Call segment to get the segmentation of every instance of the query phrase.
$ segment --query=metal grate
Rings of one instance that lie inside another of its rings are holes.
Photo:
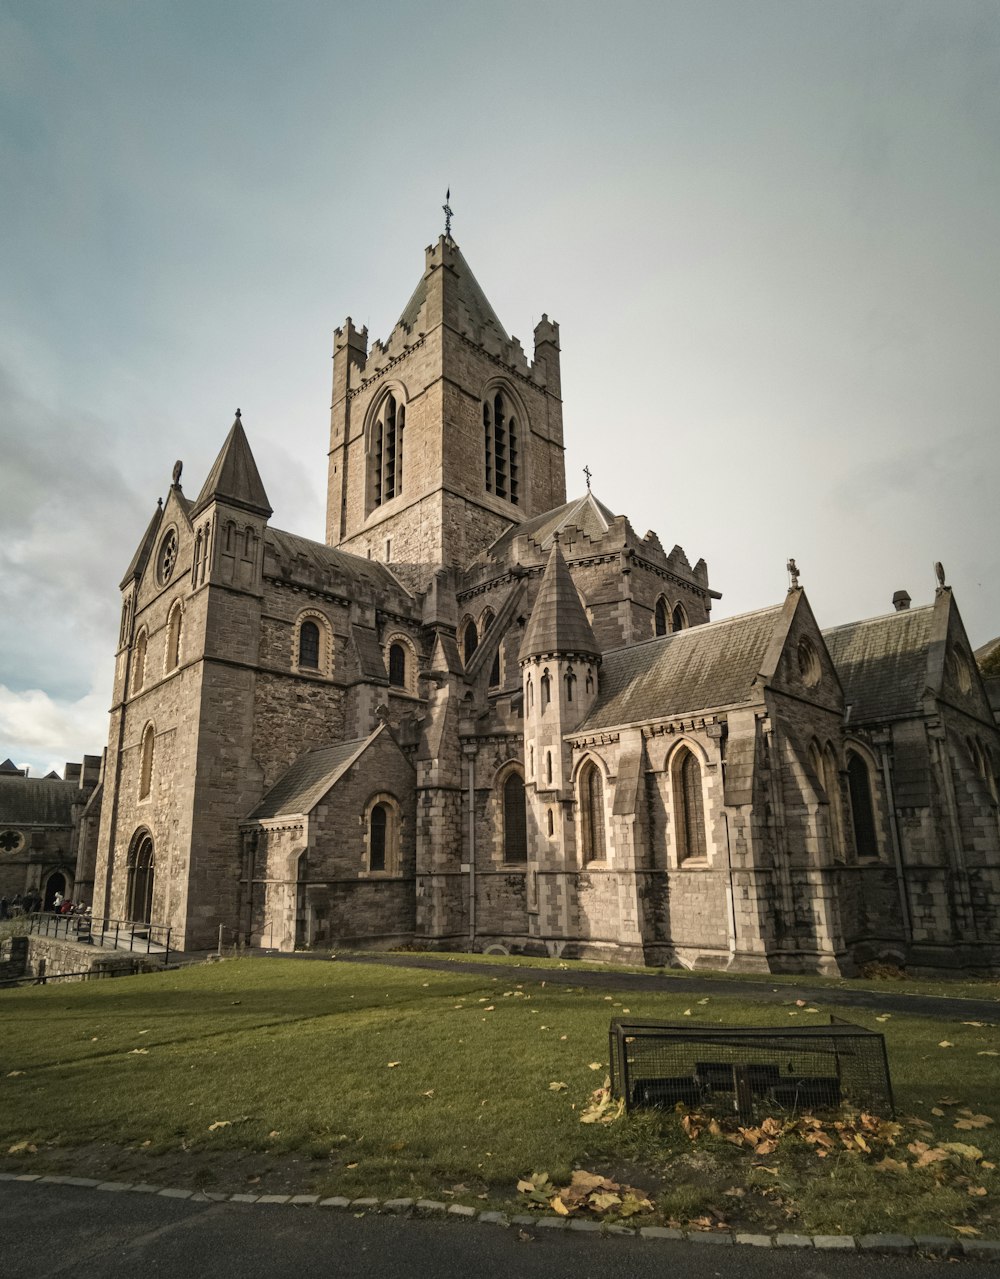
[[[689,1106],[737,1113],[751,1119],[756,1111],[770,1113],[830,1108],[848,1104],[881,1115],[893,1114],[893,1101],[884,1036],[833,1017],[829,1026],[804,1026],[782,1029],[759,1027],[693,1027],[664,1022],[612,1019],[609,1036],[612,1094],[625,1100],[626,1108]]]

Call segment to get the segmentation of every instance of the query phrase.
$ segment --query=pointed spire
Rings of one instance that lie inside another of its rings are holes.
[[[571,576],[556,535],[535,604],[528,622],[519,655],[520,659],[550,654],[574,654],[600,657],[600,651],[579,595]]]
[[[162,498],[158,498],[156,508],[131,561],[120,584],[122,591],[134,579],[140,577],[152,552],[156,537],[163,518],[163,503]]]
[[[260,476],[242,425],[240,411],[237,407],[233,425],[192,509],[192,515],[196,515],[212,501],[220,501],[268,518],[272,513]]]

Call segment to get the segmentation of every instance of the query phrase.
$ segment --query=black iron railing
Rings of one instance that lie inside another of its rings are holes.
[[[40,912],[28,917],[28,930],[31,934],[95,945],[108,950],[138,952],[159,960],[166,966],[169,960],[172,928],[168,926],[146,922],[94,917],[74,912],[64,914]]]

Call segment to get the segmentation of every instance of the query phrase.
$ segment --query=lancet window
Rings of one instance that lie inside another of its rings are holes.
[[[520,443],[519,426],[510,401],[501,391],[497,392],[483,403],[485,490],[518,506],[520,500]]]
[[[405,420],[405,406],[398,403],[394,395],[389,393],[384,399],[372,427],[371,442],[372,466],[372,489],[373,505],[378,506],[401,494],[403,489],[403,451]]]

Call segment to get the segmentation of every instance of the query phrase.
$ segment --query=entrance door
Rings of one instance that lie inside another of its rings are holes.
[[[126,915],[131,922],[151,923],[151,914],[154,874],[154,862],[153,843],[150,836],[144,834],[133,847],[129,854],[127,868],[128,872],[126,890]]]
[[[51,912],[56,909],[55,902],[56,893],[65,896],[66,890],[66,876],[60,872],[54,872],[47,880],[44,893],[43,908],[44,912]]]

